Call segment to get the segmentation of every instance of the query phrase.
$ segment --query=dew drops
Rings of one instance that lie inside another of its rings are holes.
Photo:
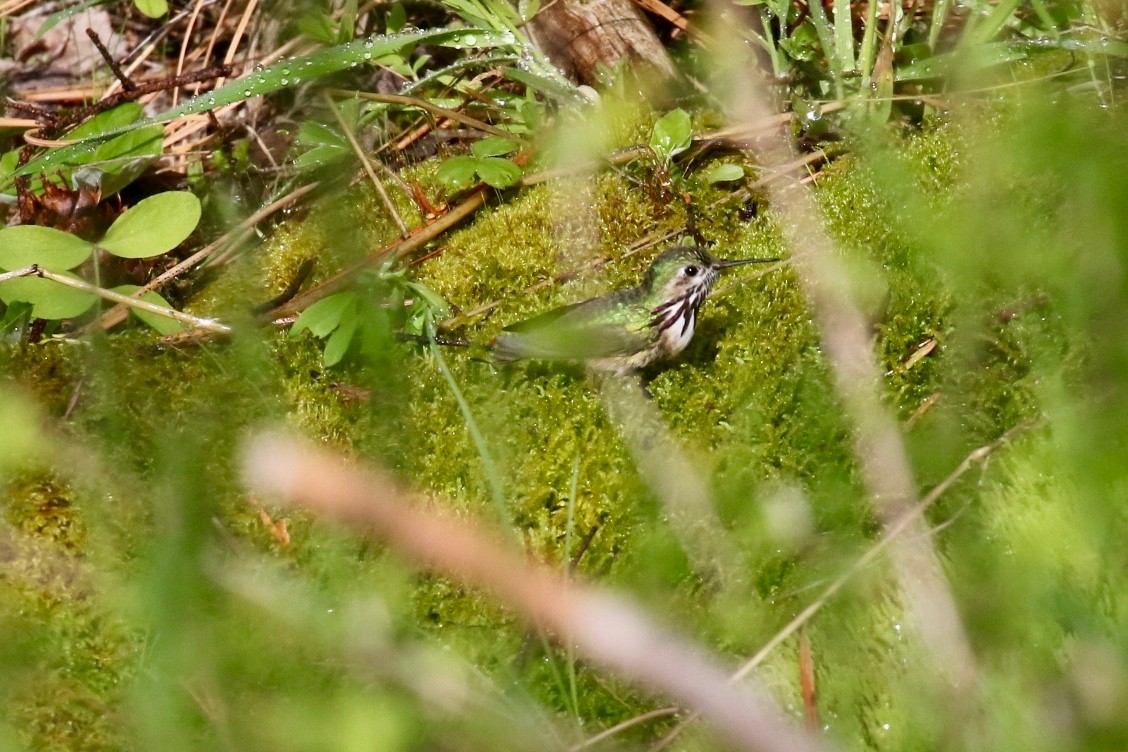
[[[477,43],[477,38],[473,35],[468,35],[463,38],[463,42],[467,45],[473,45]]]
[[[290,82],[288,78],[282,78],[280,82],[281,86],[285,87],[285,86],[289,86]]]
[[[364,53],[363,58],[365,60],[371,60],[373,54],[365,52],[367,53]]]
[[[250,89],[246,89],[242,92],[244,97],[249,97],[252,95],[252,91]]]

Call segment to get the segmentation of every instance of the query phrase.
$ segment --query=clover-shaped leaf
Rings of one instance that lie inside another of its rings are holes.
[[[513,186],[521,180],[522,174],[521,168],[506,159],[496,157],[476,158],[476,171],[481,180],[491,186],[500,189]]]

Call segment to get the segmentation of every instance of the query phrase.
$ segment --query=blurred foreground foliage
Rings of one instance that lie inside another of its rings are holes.
[[[591,734],[661,704],[536,639],[484,595],[405,568],[379,546],[246,494],[233,460],[248,429],[278,423],[387,467],[458,514],[496,520],[487,476],[456,399],[430,351],[386,336],[383,350],[326,372],[316,342],[238,325],[232,342],[164,352],[143,332],[2,348],[0,469],[7,481],[0,546],[0,686],[4,709],[0,743],[10,749],[141,750],[567,749]],[[890,407],[900,418],[922,490],[946,477],[970,451],[1021,425],[1018,438],[964,476],[928,515],[980,667],[981,688],[957,708],[931,681],[884,561],[866,569],[809,624],[820,722],[840,749],[1114,750],[1128,747],[1128,478],[1124,457],[1128,428],[1128,183],[1126,114],[1084,100],[1026,89],[990,105],[968,105],[916,132],[871,132],[816,180],[816,194],[872,324]],[[497,371],[475,348],[443,352],[503,478],[506,503],[521,542],[533,555],[567,566],[584,536],[597,528],[577,567],[581,575],[630,594],[736,663],[751,655],[877,539],[878,526],[856,476],[849,432],[793,269],[735,279],[714,294],[690,350],[650,382],[656,404],[711,486],[730,544],[721,582],[699,577],[581,372],[535,363]],[[572,249],[553,224],[566,209],[547,185],[496,202],[414,272],[460,311],[498,300],[497,309],[463,330],[477,344],[524,316],[638,279],[647,259],[636,255],[568,284],[522,290],[560,269]],[[367,237],[375,199],[356,190],[278,232],[261,259],[247,262],[194,304],[199,315],[238,310],[305,257]],[[600,249],[613,256],[638,236],[684,223],[684,217],[618,172],[589,184]],[[729,257],[787,255],[770,205],[750,217],[727,204],[701,220]],[[786,708],[801,717],[797,638],[776,649],[757,671]],[[666,718],[638,726],[611,744],[645,746],[673,725]],[[706,729],[694,729],[675,742],[683,750],[715,746]],[[692,187],[698,206],[724,195],[705,181]],[[634,143],[655,118],[640,111]]]

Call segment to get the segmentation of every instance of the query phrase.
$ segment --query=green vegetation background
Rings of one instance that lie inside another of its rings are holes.
[[[145,331],[0,349],[7,379],[55,419],[75,408],[35,450],[38,468],[10,474],[0,548],[1,746],[27,750],[212,749],[376,750],[568,748],[583,737],[662,703],[545,646],[483,595],[404,567],[377,545],[247,495],[233,459],[248,431],[279,423],[352,454],[380,462],[439,504],[496,523],[487,477],[455,398],[426,349],[390,342],[386,357],[325,371],[316,342],[246,328],[229,343],[163,352]],[[948,493],[928,515],[982,672],[982,694],[972,717],[947,716],[883,562],[869,567],[810,624],[821,723],[842,749],[1113,750],[1128,747],[1128,515],[1124,501],[1128,348],[1126,135],[1120,110],[1011,101],[997,108],[970,109],[914,132],[858,144],[817,179],[815,192],[873,326],[889,406],[900,418],[922,490],[946,476],[971,450],[1030,420],[1032,426]],[[564,568],[584,534],[599,526],[577,569],[583,577],[632,594],[663,619],[737,662],[752,654],[877,539],[878,527],[855,474],[849,432],[793,268],[765,274],[734,274],[712,297],[691,348],[650,383],[656,406],[710,485],[733,551],[719,583],[694,572],[658,502],[636,470],[583,373],[538,363],[496,370],[479,347],[443,353],[502,472],[506,501],[524,547]],[[513,320],[637,280],[655,250],[611,263],[574,283],[523,290],[570,265],[550,184],[499,197],[412,273],[463,311],[497,299],[500,307],[462,331],[480,345]],[[359,189],[280,229],[262,252],[213,284],[191,311],[235,316],[283,286],[303,258],[318,257],[320,276],[392,237],[375,200]],[[600,251],[614,257],[638,237],[684,224],[682,210],[627,176],[609,172],[593,181]],[[786,255],[770,205],[748,218],[725,203],[700,220],[725,257]],[[796,640],[776,650],[757,673],[797,719],[802,715]],[[623,144],[642,142],[655,115],[638,107],[622,126]],[[613,745],[648,743],[673,723],[667,719],[636,728]],[[683,750],[714,747],[706,730],[694,730],[677,743]],[[694,203],[705,207],[725,193],[698,180]],[[291,542],[278,541],[270,527],[285,516]],[[921,360],[911,356],[931,338],[939,347]]]

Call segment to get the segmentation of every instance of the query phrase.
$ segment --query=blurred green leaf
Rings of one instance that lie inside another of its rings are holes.
[[[534,18],[540,10],[541,6],[540,0],[518,0],[518,11],[520,16],[523,21],[527,22]]]
[[[296,26],[300,33],[312,40],[327,44],[335,44],[335,26],[332,16],[320,9],[311,9],[297,19]]]
[[[297,144],[308,147],[323,146],[332,146],[340,148],[348,148],[349,144],[345,138],[335,130],[321,123],[313,121],[306,121],[300,124],[296,140]]]
[[[456,156],[444,160],[438,171],[437,176],[439,180],[449,187],[455,190],[460,190],[474,184],[479,160],[473,157],[465,156]]]
[[[171,318],[140,309],[130,308],[130,313],[138,319],[148,325],[160,334],[167,336],[184,331],[188,328],[182,323]],[[172,310],[171,304],[155,291],[150,291],[140,297],[143,301]],[[122,285],[111,289],[119,294],[130,296],[134,295],[142,287],[135,285]]]
[[[337,31],[335,42],[339,44],[350,42],[355,38],[355,32],[358,11],[357,0],[345,0],[341,12],[341,16]]]
[[[290,335],[291,339],[297,338],[302,331],[309,330],[316,338],[324,338],[340,325],[342,319],[351,308],[355,308],[356,302],[356,293],[349,292],[332,295],[316,302],[300,314],[291,329]]]
[[[292,161],[293,166],[300,171],[316,169],[336,162],[350,155],[352,151],[338,147],[325,145],[313,148],[303,153]]]
[[[89,165],[89,169],[96,169],[99,173],[96,183],[101,189],[103,197],[114,195],[139,177],[162,154],[164,135],[163,126],[153,125],[122,134],[96,148],[89,159],[76,160],[74,166]],[[78,180],[81,170],[75,169],[73,182]]]
[[[295,143],[306,150],[293,161],[294,166],[300,170],[315,169],[352,155],[352,150],[346,139],[335,130],[323,124],[313,121],[305,121],[299,126],[299,130]]]
[[[168,14],[168,6],[166,0],[133,0],[135,7],[144,14],[151,18],[158,18]]]
[[[52,154],[53,165],[44,165],[54,172],[61,172],[73,186],[82,185],[101,188],[103,198],[113,195],[137,178],[162,153],[164,129],[157,124],[122,133],[108,141],[85,149],[68,160],[59,163]],[[144,114],[141,106],[131,101],[93,117],[66,134],[66,139],[77,140],[96,138],[102,135],[127,129]],[[7,184],[17,168],[19,151],[11,151],[0,157],[0,185]],[[31,188],[35,193],[42,190],[41,176],[36,175],[31,177]]]
[[[406,25],[407,18],[405,8],[402,1],[393,3],[385,15],[385,24],[386,32],[390,34],[402,32]]]
[[[81,0],[81,1],[68,6],[47,16],[37,30],[34,36],[34,41],[41,38],[61,21],[78,14],[92,7],[108,2],[110,0]]]
[[[0,283],[0,300],[6,303],[22,301],[32,304],[34,317],[49,320],[56,320],[73,318],[81,315],[93,307],[98,300],[98,296],[50,280],[37,277],[25,277]],[[64,270],[61,274],[79,280],[78,276]]]
[[[25,395],[13,384],[0,382],[0,482],[5,481],[8,474],[23,467],[42,453],[46,443],[40,428],[42,418],[29,396]]]
[[[517,143],[511,139],[499,136],[495,136],[482,139],[473,143],[470,149],[475,157],[496,157],[511,153],[517,150],[519,147]]]
[[[943,53],[908,64],[899,66],[895,69],[896,79],[900,81],[909,81],[939,78],[950,75],[958,71],[974,71],[1015,62],[1029,58],[1035,51],[1027,45],[1008,42],[981,44],[947,53]]]
[[[745,174],[742,166],[735,164],[721,164],[713,167],[705,174],[705,180],[710,184],[735,181],[743,178]]]
[[[38,264],[52,271],[65,271],[81,264],[92,254],[93,244],[76,236],[51,227],[31,225],[18,225],[0,230],[0,269],[11,271]]]
[[[361,323],[361,318],[358,312],[355,298],[352,298],[352,305],[346,308],[343,312],[338,325],[333,331],[326,342],[322,358],[323,365],[328,368],[340,362],[346,354],[357,330]]]
[[[582,100],[581,96],[574,87],[569,87],[557,79],[537,74],[516,67],[505,67],[501,70],[506,77],[523,84],[537,92],[556,100],[571,102]]]
[[[650,136],[649,144],[662,161],[668,161],[674,156],[688,148],[692,141],[692,126],[690,116],[685,110],[678,108],[666,114],[655,123]]]
[[[476,158],[475,170],[482,181],[495,188],[502,189],[515,185],[521,180],[522,174],[521,168],[506,159],[494,157]]]
[[[74,128],[65,135],[69,139],[81,139],[102,134],[112,130],[120,128],[136,121],[143,116],[143,107],[135,102],[127,102],[98,114]]]
[[[201,214],[200,200],[193,193],[182,191],[170,191],[148,197],[129,209],[116,220],[98,245],[113,254],[125,258],[146,258],[164,253],[176,247],[192,233],[199,221]]]

